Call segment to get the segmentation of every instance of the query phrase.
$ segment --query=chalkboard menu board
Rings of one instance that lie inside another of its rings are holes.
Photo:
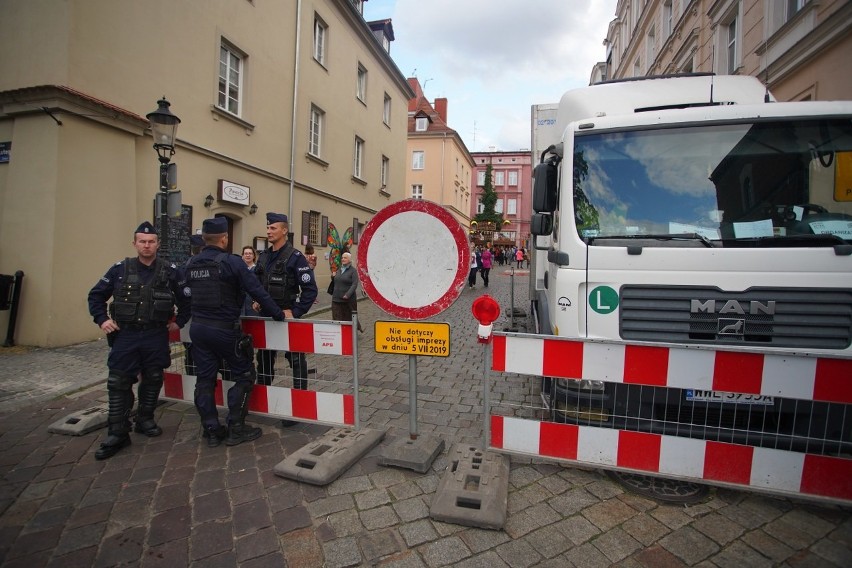
[[[192,233],[192,205],[181,205],[181,217],[169,217],[167,223],[168,232],[165,238],[161,238],[164,242],[159,251],[159,257],[176,264],[182,264],[190,257],[190,236]],[[158,233],[160,233],[161,218],[155,215],[154,225]]]

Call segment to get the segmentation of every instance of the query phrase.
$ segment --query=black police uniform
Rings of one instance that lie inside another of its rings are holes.
[[[228,434],[227,445],[233,445],[259,437],[262,433],[260,429],[245,426],[249,396],[255,381],[252,346],[244,340],[249,337],[242,334],[239,320],[246,292],[260,304],[263,312],[279,321],[283,319],[281,311],[240,258],[213,246],[207,246],[197,255],[191,258],[185,269],[185,278],[191,296],[192,320],[190,335],[197,376],[194,398],[209,445],[214,446]],[[220,426],[215,401],[215,385],[220,360],[224,361],[230,370],[234,386],[228,390],[227,399],[229,411],[227,432]]]
[[[266,249],[260,255],[254,273],[281,309],[291,309],[294,318],[299,318],[306,314],[313,305],[318,293],[313,271],[310,267],[304,255],[293,247],[289,241],[277,251]],[[308,371],[305,353],[287,352],[285,356],[293,370],[294,388],[306,390]],[[271,385],[274,377],[276,354],[275,350],[259,350],[257,355],[258,369],[258,380],[260,384]]]
[[[131,427],[129,418],[134,402],[133,386],[141,372],[141,381],[138,388],[139,403],[135,420],[134,431],[157,437],[163,432],[153,419],[163,381],[163,370],[171,365],[167,324],[173,313],[174,304],[178,306],[177,325],[183,327],[189,318],[188,302],[178,288],[179,272],[175,266],[157,257],[150,267],[135,258],[128,258],[112,266],[88,294],[89,312],[99,326],[112,317],[120,329],[109,334],[110,350],[108,357],[108,437],[96,452],[96,459],[108,458],[130,443],[129,432]],[[150,224],[143,224],[140,229],[148,225],[149,229],[136,232],[154,232]],[[108,309],[106,304],[111,297],[113,301]]]

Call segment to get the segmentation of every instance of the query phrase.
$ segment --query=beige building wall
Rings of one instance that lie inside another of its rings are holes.
[[[364,225],[382,206],[405,197],[407,101],[413,95],[405,80],[348,0],[303,0],[299,2],[256,2],[225,0],[66,0],[0,0],[0,142],[11,142],[11,161],[0,164],[0,273],[26,272],[15,339],[18,344],[57,346],[101,337],[88,314],[85,294],[112,263],[134,253],[131,233],[141,220],[153,220],[153,200],[158,188],[158,164],[145,117],[165,94],[180,122],[174,157],[184,204],[192,207],[192,228],[199,228],[203,219],[220,213],[232,221],[234,250],[265,236],[265,211],[291,214],[291,230],[299,247],[308,231],[302,220],[312,216],[323,229],[331,222],[342,233],[353,224]],[[237,116],[217,108],[220,45],[224,42],[243,56],[242,106]],[[251,216],[249,207],[216,199],[208,209],[204,204],[207,194],[216,198],[220,178],[246,186],[259,211]],[[319,156],[308,155],[311,104],[326,111]],[[326,59],[322,65],[313,58],[314,22],[318,17],[327,28]],[[354,137],[364,140],[361,177],[354,176]],[[355,95],[358,65],[367,70],[367,90],[363,102]],[[315,231],[318,256],[325,252],[325,233]],[[328,269],[321,263],[316,272],[321,288],[328,280]],[[389,164],[383,188],[381,164],[383,155]],[[391,115],[384,120],[385,94],[391,101]],[[0,329],[5,330],[9,312],[0,312]]]
[[[410,136],[407,143],[408,152],[407,197],[413,197],[412,188],[415,184],[423,187],[422,199],[441,204],[454,216],[463,227],[467,228],[470,220],[469,214],[471,199],[470,183],[473,161],[466,149],[460,146],[456,136],[437,133],[433,135]],[[425,152],[424,169],[413,169],[412,154],[416,151]]]
[[[852,100],[852,75],[838,71],[845,68],[852,53],[852,3],[847,0],[803,0],[798,3],[774,0],[619,0],[605,40],[607,51],[606,61],[592,68],[591,82],[640,76],[693,72],[752,75],[764,81],[778,100]]]

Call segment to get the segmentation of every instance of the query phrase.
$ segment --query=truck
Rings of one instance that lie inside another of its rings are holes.
[[[558,105],[556,136],[536,158],[533,191],[530,315],[537,334],[586,340],[819,357],[852,359],[852,102],[778,102],[756,77],[690,74],[610,81],[565,92]],[[541,377],[541,395],[554,421],[756,446],[796,452],[848,456],[852,447],[852,408],[847,404],[724,391],[629,384],[586,378],[576,381]]]

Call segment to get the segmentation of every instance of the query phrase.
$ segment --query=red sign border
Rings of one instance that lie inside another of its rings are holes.
[[[453,216],[443,207],[433,202],[417,199],[408,199],[391,204],[381,210],[369,221],[360,237],[358,253],[358,270],[362,286],[368,297],[386,312],[395,316],[412,320],[425,319],[440,313],[449,307],[460,295],[470,270],[470,251],[467,233]],[[438,300],[426,306],[414,308],[401,306],[383,297],[375,287],[369,275],[367,256],[372,238],[381,226],[393,216],[413,211],[426,213],[436,218],[446,226],[455,240],[459,253],[456,274],[451,286]]]

